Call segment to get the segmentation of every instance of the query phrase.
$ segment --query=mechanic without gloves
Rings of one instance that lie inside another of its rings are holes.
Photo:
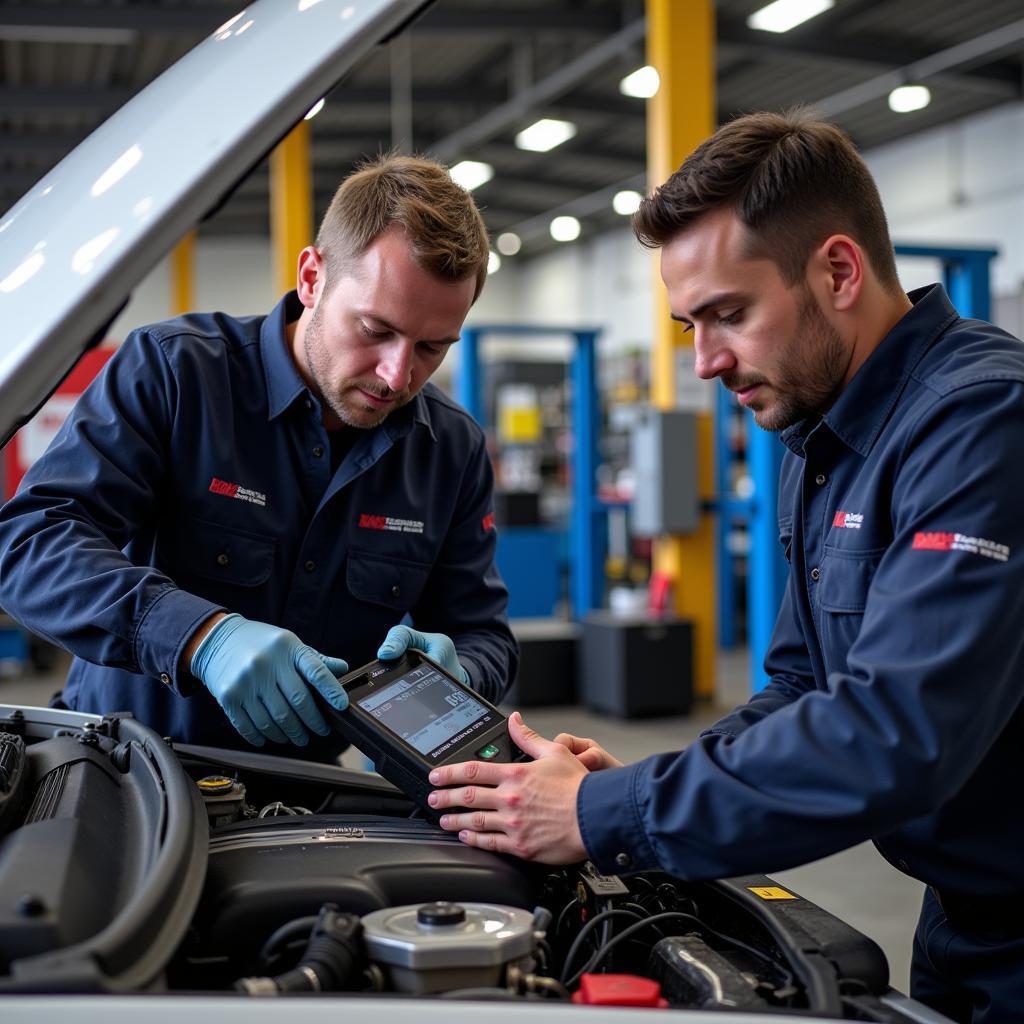
[[[489,241],[474,200],[437,164],[414,157],[384,157],[362,167],[340,184],[315,241],[298,255],[296,288],[267,316],[188,315],[132,332],[81,399],[45,455],[29,470],[17,495],[0,511],[0,605],[35,632],[75,654],[62,699],[72,708],[89,712],[129,711],[159,732],[182,742],[245,748],[249,744],[312,759],[332,759],[342,748],[312,699],[311,687],[339,709],[348,702],[335,677],[378,656],[397,657],[410,645],[421,647],[490,700],[499,701],[517,665],[517,650],[507,624],[507,592],[495,567],[491,468],[478,424],[428,380],[450,350],[486,278]]]
[[[688,880],[788,869],[871,838],[891,864],[927,884],[914,946],[911,994],[956,1020],[983,1024],[1024,1019],[1024,809],[1006,793],[1024,773],[1024,493],[1019,466],[1024,445],[1024,345],[988,323],[960,318],[939,285],[903,293],[877,188],[853,145],[837,128],[799,112],[742,116],[701,145],[635,215],[634,230],[645,245],[658,248],[673,317],[692,335],[699,377],[720,379],[765,430],[778,431],[786,448],[780,482],[779,533],[792,569],[766,664],[771,683],[682,752],[658,755],[625,767],[592,741],[562,734],[550,743],[512,717],[512,736],[536,761],[511,765],[471,763],[435,769],[433,806],[473,808],[444,816],[443,825],[468,843],[554,864],[588,857],[609,874],[657,867]]]

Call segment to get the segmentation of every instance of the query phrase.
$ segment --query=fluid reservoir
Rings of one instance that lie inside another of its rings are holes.
[[[437,902],[388,908],[363,916],[364,938],[369,957],[385,970],[395,991],[422,994],[465,988],[498,986],[502,984],[508,964],[527,956],[534,950],[533,915],[523,909],[493,904]]]
[[[242,783],[222,775],[212,775],[199,779],[196,784],[205,804],[211,828],[217,828],[240,820],[244,814],[246,790]]]

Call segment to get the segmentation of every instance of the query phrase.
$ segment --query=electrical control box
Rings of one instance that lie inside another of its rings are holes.
[[[697,422],[694,413],[677,410],[645,409],[637,418],[631,437],[631,461],[635,476],[635,490],[632,502],[631,530],[636,536],[690,533],[698,527],[700,509],[697,476]]]

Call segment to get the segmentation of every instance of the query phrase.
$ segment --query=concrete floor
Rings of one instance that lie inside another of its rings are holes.
[[[808,865],[773,875],[781,884],[822,907],[875,940],[888,957],[892,986],[907,992],[911,943],[923,886],[892,869],[868,843],[849,850]],[[746,654],[724,653],[720,663],[718,694],[712,704],[700,704],[690,716],[649,720],[619,720],[597,715],[577,706],[522,709],[527,723],[549,738],[562,730],[594,738],[625,762],[635,761],[653,753],[681,749],[727,710],[746,698],[748,677]],[[63,671],[51,674],[0,678],[0,703],[45,705],[53,692],[62,686]],[[360,759],[346,754],[345,763],[358,764]]]

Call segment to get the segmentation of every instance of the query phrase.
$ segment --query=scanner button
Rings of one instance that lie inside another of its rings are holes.
[[[500,752],[500,748],[490,742],[477,752],[478,757],[484,760],[489,760],[495,758]]]

